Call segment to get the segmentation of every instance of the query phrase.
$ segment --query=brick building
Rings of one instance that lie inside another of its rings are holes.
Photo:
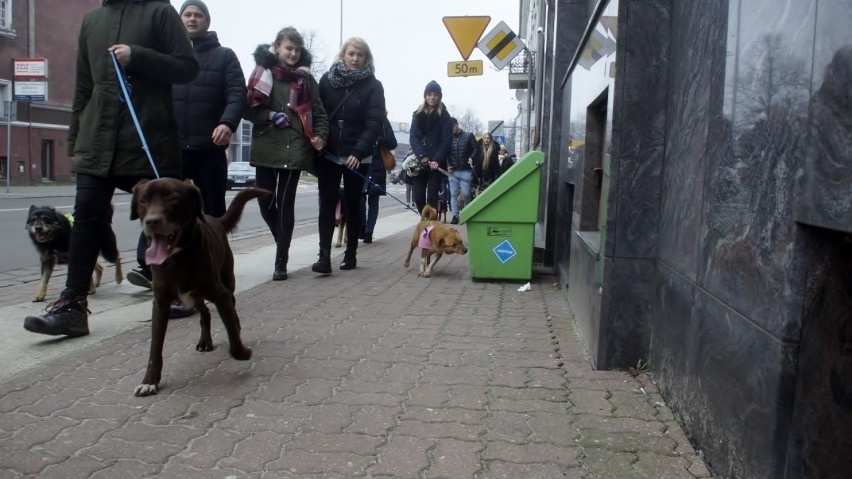
[[[11,185],[30,185],[45,181],[67,181],[71,180],[70,159],[66,153],[66,139],[73,95],[77,37],[84,14],[100,5],[100,0],[0,0],[0,95],[0,174],[6,182],[7,169],[11,169]],[[30,58],[47,59],[47,79],[31,81],[45,81],[45,101],[14,101],[14,62],[15,58]],[[11,132],[8,131],[8,118],[11,110]]]

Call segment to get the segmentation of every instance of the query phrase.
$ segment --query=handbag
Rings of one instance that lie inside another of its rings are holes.
[[[392,151],[380,145],[379,149],[381,157],[382,162],[385,170],[390,171],[394,169],[396,165],[396,159]]]
[[[386,171],[392,171],[396,166],[396,159],[392,151],[385,147],[380,145],[379,150],[383,166]],[[382,128],[382,136],[384,137],[387,133],[383,123]],[[386,119],[384,123],[387,123]]]

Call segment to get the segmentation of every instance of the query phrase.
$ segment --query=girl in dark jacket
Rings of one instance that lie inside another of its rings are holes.
[[[312,266],[312,271],[322,274],[331,274],[330,250],[335,224],[335,209],[339,195],[341,177],[343,181],[344,199],[344,210],[347,223],[347,242],[344,258],[340,265],[342,271],[356,268],[356,254],[361,224],[359,201],[365,176],[372,161],[381,162],[381,158],[372,158],[373,148],[381,132],[386,110],[383,86],[374,76],[373,58],[369,47],[363,39],[354,37],[345,41],[335,61],[319,82],[320,97],[328,113],[330,132],[324,152],[315,161],[319,192],[319,259]]]
[[[450,115],[442,101],[442,91],[440,85],[434,81],[430,81],[425,87],[423,104],[414,112],[410,128],[410,143],[414,153],[423,166],[413,180],[412,189],[415,204],[418,212],[422,212],[424,206],[428,204],[437,210],[438,202],[438,192],[444,176],[437,168],[447,169],[447,159],[452,139],[452,120]]]
[[[369,181],[365,180],[360,202],[363,237],[364,243],[372,243],[372,238],[378,215],[380,196],[386,196],[386,185],[387,173],[381,160],[380,146],[392,151],[398,146],[391,123],[385,118],[383,122],[383,132],[374,148],[369,173]]]
[[[274,45],[260,45],[254,54],[257,65],[249,80],[248,105],[243,117],[254,124],[250,164],[256,167],[257,186],[273,191],[274,195],[257,199],[261,214],[276,241],[276,254],[272,280],[286,280],[289,251],[295,220],[295,197],[301,170],[312,168],[315,151],[322,150],[328,135],[328,121],[320,98],[318,84],[310,73],[311,55],[304,47],[303,38],[295,28],[287,27],[278,32]]]

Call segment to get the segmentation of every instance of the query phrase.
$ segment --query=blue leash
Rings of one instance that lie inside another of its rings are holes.
[[[151,154],[133,106],[127,86],[126,75],[124,68],[120,66],[114,52],[110,52],[113,64],[115,68],[121,90],[120,99],[126,103],[142,143],[143,149],[145,151],[154,172],[156,178],[160,178],[159,173]]]

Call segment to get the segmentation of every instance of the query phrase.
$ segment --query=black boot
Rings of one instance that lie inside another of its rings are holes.
[[[312,265],[312,271],[316,273],[323,274],[329,274],[333,271],[331,270],[330,255],[330,248],[321,248],[318,257],[318,261]]]
[[[25,318],[24,325],[25,329],[32,332],[50,335],[65,335],[71,337],[85,336],[89,334],[87,317],[88,317],[87,301],[85,297],[81,296],[70,299],[61,298],[47,306],[45,316],[29,316]]]
[[[272,277],[273,281],[286,280],[288,277],[287,273],[288,253],[288,248],[278,246],[276,250],[276,254],[274,270]]]
[[[355,269],[357,264],[356,255],[355,251],[346,251],[344,254],[344,258],[340,265],[340,270],[350,270]]]

